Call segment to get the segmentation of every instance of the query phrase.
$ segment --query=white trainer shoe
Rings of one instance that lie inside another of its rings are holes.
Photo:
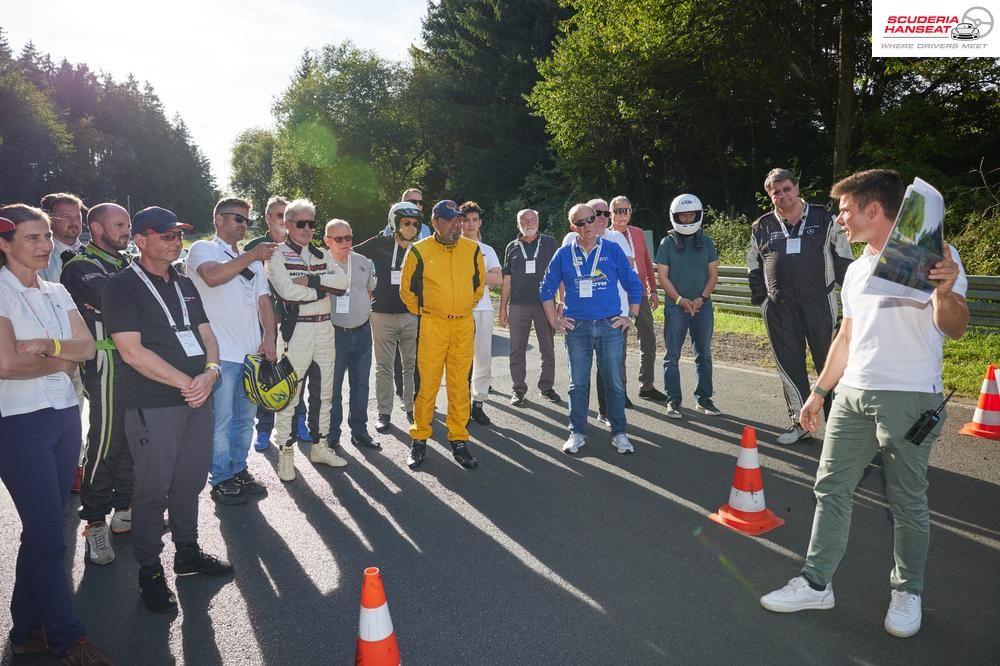
[[[348,461],[336,454],[334,450],[323,442],[313,444],[310,454],[310,461],[314,464],[324,464],[333,467],[347,467]]]
[[[91,563],[99,565],[106,565],[114,561],[116,556],[111,543],[109,528],[105,520],[88,524],[82,533],[86,540],[85,545],[86,556]]]
[[[110,525],[111,532],[115,534],[122,534],[130,532],[132,528],[132,515],[131,508],[126,509],[115,509]]]
[[[277,466],[277,474],[280,480],[286,482],[294,481],[296,477],[296,473],[294,465],[294,449],[291,444],[279,447]]]
[[[585,444],[585,439],[584,435],[578,434],[570,434],[569,438],[567,439],[562,448],[562,452],[569,454],[576,454]]]
[[[665,414],[666,417],[672,419],[682,419],[683,415],[679,407],[679,403],[669,402],[667,406]]]
[[[811,437],[811,433],[800,426],[801,425],[796,424],[789,428],[786,432],[779,435],[776,439],[777,444],[784,445],[789,445]]]
[[[832,585],[828,583],[824,591],[815,591],[804,577],[800,575],[792,579],[782,588],[761,597],[760,602],[763,607],[774,612],[789,613],[810,609],[826,610],[834,608],[835,602]]]
[[[917,633],[921,626],[922,617],[921,596],[903,591],[891,590],[891,602],[884,621],[885,630],[890,634],[899,638],[907,638]]]
[[[620,433],[612,437],[612,445],[616,448],[618,453],[623,454],[631,454],[635,452],[633,446],[628,439],[626,434]]]

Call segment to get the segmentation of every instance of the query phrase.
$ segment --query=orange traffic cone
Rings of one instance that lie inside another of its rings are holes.
[[[754,428],[748,426],[744,428],[737,465],[732,484],[729,503],[721,506],[717,513],[710,514],[709,519],[747,535],[760,535],[783,525],[785,521],[766,508]]]
[[[359,634],[356,653],[356,666],[400,666],[401,659],[383,587],[379,569],[375,567],[365,568],[362,590],[359,624]]]
[[[1000,440],[1000,393],[996,376],[996,365],[990,364],[987,369],[978,403],[972,421],[966,424],[958,432],[962,434],[996,440]]]

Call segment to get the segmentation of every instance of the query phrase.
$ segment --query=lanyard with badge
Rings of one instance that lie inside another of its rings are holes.
[[[523,242],[519,239],[518,244],[524,261],[525,269],[525,274],[534,274],[536,271],[536,259],[541,245],[540,237],[536,237],[534,252],[530,260],[528,259]]]
[[[205,353],[192,330],[186,303],[177,281],[174,281],[174,287],[176,291],[182,313],[183,321],[185,330],[178,330],[176,323],[161,296],[143,270],[139,267],[138,262],[133,262],[131,267],[152,294],[164,313],[170,326],[188,357],[201,356]]]
[[[792,238],[784,221],[779,216],[778,218],[782,231],[786,240],[786,254],[799,254],[801,250],[801,231],[806,223],[808,214],[808,203],[805,203],[798,225],[800,230],[797,238]]]
[[[41,377],[43,390],[51,401],[55,401],[64,393],[65,383],[62,371]],[[26,305],[46,337],[51,339],[55,337],[50,331],[50,327],[46,324],[35,310],[25,292],[21,291],[20,293]],[[53,316],[55,325],[58,329],[58,340],[66,337],[63,325],[50,294],[38,292],[48,302],[49,308]]]
[[[393,239],[394,247],[390,267],[390,285],[401,285],[402,266],[401,263],[397,268],[396,260],[399,247],[398,242]]]
[[[335,296],[335,314],[349,314],[350,310],[350,293],[352,278],[352,267],[353,253],[349,252],[347,260],[347,272],[348,280],[344,295]]]
[[[586,261],[586,257],[582,260],[577,256],[578,245],[575,239],[572,244],[572,252],[573,264],[577,277],[577,281],[580,298],[591,298],[593,295],[593,276],[597,275],[598,271],[598,265],[603,241],[598,238],[594,254],[593,264],[588,277],[583,278],[580,268],[581,264]]]
[[[238,274],[243,278],[243,282],[241,283],[243,300],[243,305],[252,306],[256,304],[254,288],[254,282],[257,274],[249,267],[244,269]],[[239,255],[235,256],[230,253],[228,249],[221,240],[217,238],[216,241],[222,247],[224,255],[235,261]]]

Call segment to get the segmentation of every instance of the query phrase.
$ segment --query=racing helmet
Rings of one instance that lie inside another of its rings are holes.
[[[690,235],[695,233],[701,228],[703,219],[703,207],[699,198],[692,194],[682,194],[674,198],[670,206],[670,220],[673,227],[678,233],[685,235]],[[688,224],[682,224],[678,218],[678,213],[684,212],[696,212],[697,214],[695,221]]]
[[[388,213],[388,225],[397,233],[400,228],[400,221],[404,218],[413,218],[419,221],[422,219],[422,211],[413,202],[403,201],[395,204],[391,207]]]
[[[271,362],[262,355],[246,355],[243,365],[243,386],[248,399],[254,404],[267,410],[277,412],[287,407],[295,394],[298,381],[297,375],[288,357],[282,357],[278,362]]]

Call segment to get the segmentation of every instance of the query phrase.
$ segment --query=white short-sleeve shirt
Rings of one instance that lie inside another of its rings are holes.
[[[840,383],[860,390],[883,390],[937,393],[942,391],[942,360],[945,335],[934,325],[932,302],[922,303],[909,299],[864,293],[864,286],[878,258],[867,247],[865,253],[848,267],[841,293],[844,320],[851,319],[851,338],[847,363]],[[959,266],[959,276],[953,287],[954,293],[964,296],[967,290],[968,281],[957,250],[949,245],[952,258]]]
[[[38,288],[27,288],[4,266],[0,271],[0,317],[10,319],[14,332],[15,339],[53,338],[64,339],[72,338],[72,326],[70,320],[70,311],[78,309],[63,285],[38,279]],[[0,379],[0,414],[5,417],[29,413],[48,408],[63,409],[78,405],[79,401],[71,379],[65,372],[59,372],[43,377],[31,379]]]
[[[501,264],[495,251],[489,246],[480,241],[479,245],[484,257],[485,268],[488,273],[492,269],[501,268]],[[474,308],[474,311],[493,311],[493,306],[489,291],[489,287],[485,287],[483,296]]]
[[[614,243],[620,247],[628,258],[634,261],[634,250],[623,234],[614,230],[609,228],[604,233],[601,238]],[[629,310],[628,294],[619,282],[617,286],[621,305],[620,316],[628,316]],[[569,232],[563,239],[562,245],[569,245],[579,236],[574,232]]]
[[[234,252],[230,246],[216,236],[211,241],[203,240],[195,242],[190,248],[186,263],[186,273],[197,288],[212,329],[218,341],[221,361],[242,363],[246,354],[256,354],[262,340],[258,310],[258,298],[269,293],[263,263],[254,261],[248,268],[253,274],[252,281],[240,274],[223,284],[210,288],[198,273],[197,269],[202,263],[211,262],[225,263],[236,258],[243,252]]]

